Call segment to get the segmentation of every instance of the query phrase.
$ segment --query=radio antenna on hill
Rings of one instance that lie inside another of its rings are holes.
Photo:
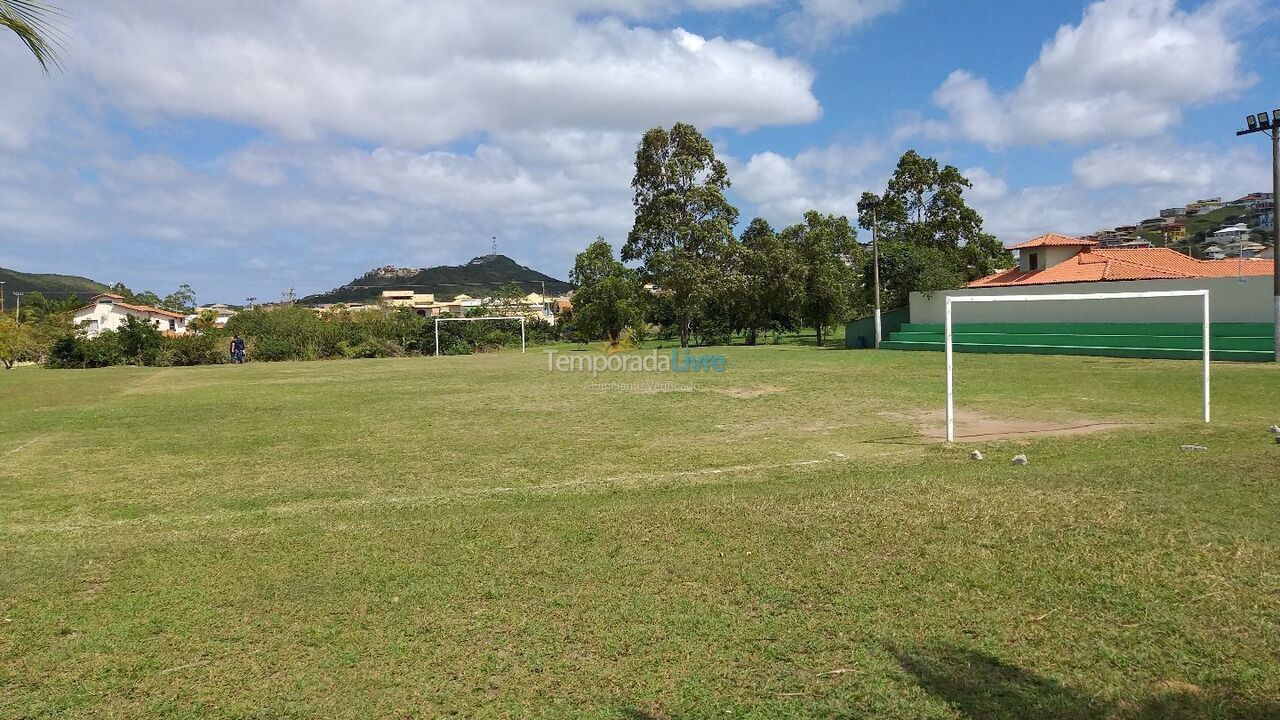
[[[491,236],[492,246],[492,250],[491,254],[497,256],[497,240],[496,236]]]

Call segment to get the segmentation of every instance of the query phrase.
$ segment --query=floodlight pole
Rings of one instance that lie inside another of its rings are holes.
[[[1272,200],[1273,210],[1272,244],[1273,274],[1273,298],[1274,304],[1273,325],[1275,360],[1280,363],[1280,204],[1277,204],[1280,199],[1280,127],[1273,127],[1271,135],[1272,144],[1273,186]]]
[[[1280,363],[1280,207],[1277,203],[1280,198],[1280,107],[1272,111],[1272,115],[1269,119],[1266,113],[1246,117],[1247,129],[1238,131],[1235,135],[1240,136],[1261,132],[1267,133],[1270,137],[1272,149],[1272,176],[1273,184],[1272,201],[1273,209],[1272,232],[1273,280],[1273,322],[1274,360]]]

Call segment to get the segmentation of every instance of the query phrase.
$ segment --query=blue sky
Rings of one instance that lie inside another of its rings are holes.
[[[1207,195],[1238,195],[1270,186],[1265,142],[1233,137],[1245,114],[1280,106],[1280,79],[1255,59],[1280,52],[1280,7],[1264,0],[1131,0],[1004,2],[993,0],[446,0],[379,0],[353,15],[321,0],[168,4],[107,0],[67,3],[65,72],[45,77],[13,36],[0,35],[0,265],[26,271],[74,273],[164,293],[186,281],[204,302],[276,298],[289,287],[304,295],[338,285],[374,266],[454,264],[486,252],[495,234],[501,253],[563,278],[575,253],[599,234],[620,246],[630,225],[630,157],[644,128],[690,120],[708,133],[729,165],[744,223],[756,214],[784,226],[811,209],[850,214],[863,189],[881,190],[899,154],[912,147],[960,167],[975,182],[969,198],[993,232],[1010,245],[1046,231],[1086,234]]]

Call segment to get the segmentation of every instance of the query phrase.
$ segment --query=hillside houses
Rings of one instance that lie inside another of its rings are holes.
[[[1123,225],[1090,234],[1083,239],[1097,242],[1101,249],[1138,249],[1177,246],[1197,257],[1216,259],[1235,257],[1253,258],[1273,256],[1266,236],[1272,231],[1274,200],[1272,193],[1257,192],[1229,201],[1214,197],[1197,200],[1182,207],[1160,209],[1158,216],[1145,219],[1135,225]]]
[[[559,316],[572,308],[571,293],[558,296],[529,293],[512,306],[494,298],[477,298],[462,293],[448,300],[437,300],[434,293],[419,293],[410,289],[383,290],[377,302],[334,303],[316,306],[317,311],[325,312],[340,309],[356,311],[381,307],[398,307],[411,308],[422,317],[433,317],[445,315],[462,316],[478,308],[487,308],[486,312],[503,315],[537,318],[555,324]]]

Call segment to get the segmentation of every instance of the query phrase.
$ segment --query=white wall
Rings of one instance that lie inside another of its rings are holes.
[[[945,296],[950,295],[1001,295],[1117,292],[1210,289],[1211,320],[1215,322],[1247,322],[1272,323],[1274,311],[1271,276],[1253,276],[1241,283],[1235,277],[1227,278],[1096,282],[967,289],[938,292],[928,296],[922,293],[912,293],[910,297],[911,323],[944,323]],[[1125,322],[1200,322],[1200,298],[1159,298],[1155,299],[1018,303],[970,304],[955,306],[953,321],[957,323],[1002,322],[1006,323]]]
[[[1039,255],[1038,269],[1041,270],[1069,260],[1079,254],[1082,248],[1078,246],[1044,246],[1036,248],[1019,250],[1019,266],[1022,271],[1030,271],[1030,256],[1034,253]]]
[[[123,308],[111,303],[96,303],[92,306],[82,309],[73,316],[74,323],[85,327],[87,336],[92,337],[105,330],[119,330],[128,316],[135,316],[154,325],[159,321],[158,329],[164,332],[170,332],[170,317],[137,312]],[[172,332],[183,334],[186,330],[186,318],[173,318],[175,325]]]

